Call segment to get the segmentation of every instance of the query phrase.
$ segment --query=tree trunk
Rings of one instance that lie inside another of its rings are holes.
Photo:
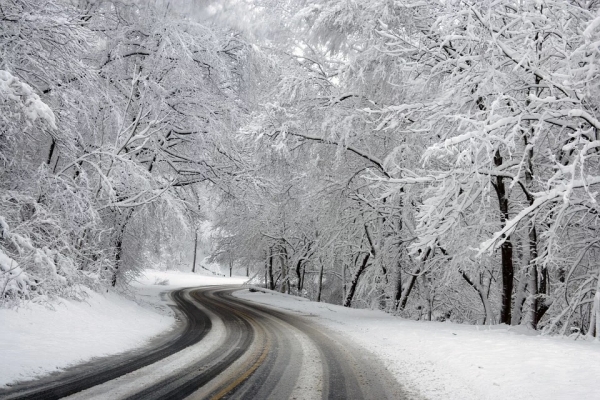
[[[463,271],[461,271],[461,274],[464,279],[478,294],[481,300],[484,309],[485,317],[484,324],[491,325],[495,323],[495,319],[491,305],[482,285],[478,282],[474,280],[471,280],[469,276]]]
[[[537,330],[537,326],[549,308],[547,301],[548,289],[549,274],[547,268],[544,266],[542,266],[539,276],[539,284],[536,299],[535,327]]]
[[[265,261],[264,276],[264,280],[265,288],[268,288],[268,257],[265,257]]]
[[[305,283],[306,265],[304,262],[302,265],[302,267],[301,282],[299,290],[302,291]]]
[[[299,259],[296,264],[295,271],[297,282],[297,286],[296,284],[298,295],[302,289],[301,275],[301,271],[302,259]]]
[[[321,301],[322,287],[323,276],[324,266],[322,260],[320,263],[320,267],[318,281],[318,288],[317,297],[316,301],[319,302]]]
[[[513,258],[513,248],[510,236],[504,236],[505,240],[501,246],[502,282],[502,295],[500,319],[500,323],[511,324],[511,311],[514,273]],[[509,217],[509,205],[505,182],[503,176],[497,176],[495,185],[494,186],[496,190],[499,204],[501,223],[503,229]],[[494,157],[495,166],[501,166],[504,162],[499,150],[497,150]]]
[[[342,283],[341,281],[342,287],[342,299],[345,299],[347,290],[346,279],[346,267],[347,267],[346,263],[342,263],[342,274],[341,272],[342,278]]]
[[[193,264],[192,273],[195,273],[196,267],[197,249],[197,228],[195,231],[194,245]]]
[[[282,277],[282,281],[280,289],[281,293],[289,293],[289,279],[287,261],[287,250],[283,243],[280,247],[279,257],[281,269]]]
[[[531,323],[533,328],[536,329],[538,324],[548,309],[546,302],[548,276],[548,272],[545,266],[539,271],[537,265],[538,249],[537,247],[538,239],[535,221],[532,217],[529,222],[528,233],[529,240],[530,272],[532,276],[530,282],[531,286],[530,290],[533,296],[531,315],[532,315]],[[533,189],[533,179],[534,175],[533,166],[534,147],[529,138],[534,135],[533,127],[523,134],[524,143],[526,150],[525,184],[526,188],[524,191],[530,206],[533,205],[535,198],[530,194]],[[539,97],[544,89],[539,87],[541,80],[540,76],[535,76],[535,95]],[[536,47],[538,58],[541,51],[541,47],[543,42],[539,41]],[[539,36],[539,31],[536,35],[536,42]],[[526,104],[529,105],[529,99]]]
[[[51,143],[47,159],[47,165],[50,166],[53,155],[55,150],[56,144],[56,142],[54,138],[51,138]]]
[[[394,291],[394,300],[396,308],[399,303],[400,300],[402,295],[402,273],[401,268],[400,257],[397,264],[397,274]]]
[[[521,246],[522,250],[517,257],[518,262],[521,267],[519,271],[519,283],[516,290],[513,311],[511,317],[511,325],[515,326],[517,325],[524,324],[529,315],[528,311],[525,309],[527,297],[527,290],[529,290],[530,283],[529,279],[530,273],[530,256],[531,254],[529,250],[530,241],[528,237],[522,239]]]
[[[594,297],[594,307],[596,310],[596,339],[600,338],[600,277],[599,275],[598,280],[598,281],[596,285],[596,294]]]
[[[356,270],[354,274],[344,301],[343,306],[346,307],[351,307],[351,305],[356,289],[360,277],[366,268],[368,262],[371,255],[370,251],[364,258],[360,267]]]
[[[599,273],[596,286],[596,290],[590,315],[590,324],[589,329],[587,335],[589,337],[595,337],[598,341],[600,338],[600,273]]]
[[[422,275],[421,274],[421,279],[423,287],[423,292],[426,299],[427,308],[426,313],[426,320],[431,322],[432,318],[432,313],[433,303],[432,299],[433,295],[432,296],[432,291],[427,278],[427,274],[426,273]]]
[[[420,265],[413,269],[410,277],[408,282],[401,295],[397,305],[397,310],[403,310],[405,307],[409,296],[413,288],[418,274],[420,273],[422,266],[424,266],[426,261],[431,253],[431,248],[428,248],[425,255],[422,261],[418,261]]]
[[[402,292],[397,309],[398,310],[403,310],[405,307],[409,296],[413,288],[416,281],[417,275],[420,271],[420,267],[418,267],[413,270],[409,279],[408,283]]]
[[[122,253],[122,230],[121,233],[117,239],[117,240],[115,244],[116,251],[115,256],[115,264],[111,280],[111,286],[114,287],[116,286],[117,282],[118,273],[121,261]]]
[[[301,291],[303,286],[301,271],[302,265],[308,258],[308,257],[310,250],[310,244],[309,244],[306,249],[306,250],[303,255],[298,260],[296,264],[295,271],[297,282],[297,291],[299,295]]]
[[[515,326],[520,324],[523,316],[523,309],[526,298],[526,294],[528,283],[526,268],[524,268],[520,276],[519,284],[517,288],[511,321],[511,325]]]
[[[268,277],[269,287],[270,291],[275,289],[275,285],[273,277],[273,260],[272,247],[269,247],[269,249],[267,261],[267,273]]]
[[[118,273],[121,266],[122,256],[122,250],[124,234],[127,224],[133,214],[133,210],[129,209],[126,213],[122,223],[117,231],[117,236],[115,240],[115,251],[116,249],[115,258],[115,265],[111,280],[111,286],[115,287],[117,283]]]

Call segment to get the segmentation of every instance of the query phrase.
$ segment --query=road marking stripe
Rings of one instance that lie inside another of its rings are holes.
[[[263,363],[267,356],[270,350],[271,344],[271,339],[269,335],[265,331],[266,341],[261,355],[246,372],[241,375],[235,380],[212,397],[211,396],[211,400],[218,400],[222,398],[233,390],[242,383],[255,372],[258,367]],[[246,314],[238,311],[241,314],[245,315],[249,319],[255,322],[253,318]]]

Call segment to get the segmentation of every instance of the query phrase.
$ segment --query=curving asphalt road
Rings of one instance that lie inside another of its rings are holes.
[[[0,391],[0,399],[54,399],[66,397],[73,399],[269,399],[402,399],[407,397],[397,382],[371,355],[338,335],[314,323],[310,319],[235,298],[230,294],[240,288],[223,286],[179,290],[171,294],[178,307],[178,311],[184,323],[168,335],[159,338],[148,348],[92,362],[35,382],[24,383],[4,391]]]

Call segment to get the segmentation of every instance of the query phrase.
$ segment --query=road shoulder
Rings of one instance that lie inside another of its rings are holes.
[[[463,325],[446,322],[410,321],[376,310],[350,309],[330,304],[313,302],[302,298],[261,289],[255,293],[245,289],[235,292],[233,296],[301,316],[337,333],[371,353],[383,367],[392,373],[397,380],[408,392],[410,398],[479,399],[564,399],[597,397],[597,378],[600,374],[600,343],[576,341],[570,339],[539,336],[533,333],[503,325],[490,327]]]

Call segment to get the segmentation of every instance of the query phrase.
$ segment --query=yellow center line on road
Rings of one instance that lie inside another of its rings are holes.
[[[229,393],[233,390],[255,372],[258,367],[263,363],[270,350],[271,346],[271,339],[264,328],[258,323],[250,316],[236,309],[237,313],[241,314],[246,317],[248,321],[251,321],[262,330],[266,338],[263,350],[261,354],[258,359],[254,362],[250,368],[248,369],[236,379],[212,397],[211,396],[211,400],[219,400]]]

